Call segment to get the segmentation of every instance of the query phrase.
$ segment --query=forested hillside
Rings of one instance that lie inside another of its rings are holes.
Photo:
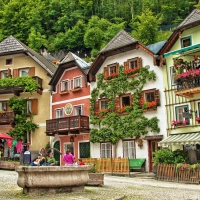
[[[0,40],[12,35],[31,47],[37,51],[42,44],[48,47],[49,51],[54,52],[61,50],[68,51],[68,50],[85,53],[90,52],[95,56],[100,49],[121,29],[126,29],[137,39],[147,45],[167,38],[171,33],[170,31],[166,32],[158,31],[161,25],[170,25],[179,23],[192,11],[199,2],[199,0],[33,0],[0,0]]]

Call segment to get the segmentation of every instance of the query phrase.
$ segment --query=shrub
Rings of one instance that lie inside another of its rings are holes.
[[[159,150],[155,152],[154,151],[154,156],[153,160],[155,164],[174,164],[174,156],[172,151],[168,149],[162,149],[160,150]]]

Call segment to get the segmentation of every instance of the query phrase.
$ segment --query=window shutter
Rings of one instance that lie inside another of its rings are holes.
[[[142,66],[142,59],[140,58],[137,59],[138,64],[138,68],[141,68]]]
[[[145,101],[144,98],[144,92],[142,91],[139,96],[139,103],[141,107],[141,103]]]
[[[37,113],[38,115],[38,99],[31,99],[31,109],[32,113],[36,115]]]
[[[95,111],[99,110],[99,101],[95,101],[94,107]]]
[[[130,106],[133,106],[133,95],[130,95]]]
[[[104,79],[106,80],[109,74],[108,73],[108,67],[104,67]]]
[[[115,100],[115,109],[120,107],[120,97],[116,97]]]
[[[11,77],[11,70],[12,69],[8,68],[8,77]]]
[[[127,61],[128,62],[124,62],[124,72],[129,69],[129,62]]]
[[[159,90],[155,90],[155,100],[157,104],[157,106],[160,106],[160,94]]]
[[[71,89],[75,88],[74,87],[73,82],[73,78],[71,81]]]
[[[116,74],[119,74],[119,63],[116,63]]]
[[[30,67],[29,70],[29,76],[35,76],[35,67]]]
[[[13,69],[13,77],[19,77],[19,73],[18,69]]]

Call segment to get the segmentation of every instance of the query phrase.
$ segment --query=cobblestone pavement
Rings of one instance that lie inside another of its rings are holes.
[[[41,200],[39,199],[48,200],[104,200],[166,200],[200,200],[200,185],[186,184],[167,182],[158,181],[153,179],[145,178],[136,178],[113,176],[109,175],[105,175],[104,180],[104,186],[100,187],[94,187],[86,186],[84,193],[74,193],[56,194],[52,195],[44,194],[36,196],[31,196],[22,194],[22,189],[17,186],[17,173],[14,171],[10,171],[0,170],[0,200],[15,200],[26,199]]]

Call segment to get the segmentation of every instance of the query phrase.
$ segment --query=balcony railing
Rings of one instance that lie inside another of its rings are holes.
[[[13,87],[15,86],[10,87],[6,87],[0,86],[0,94],[4,94],[13,93],[17,96],[19,96],[20,92],[23,92],[24,88],[23,84],[20,88],[19,86]],[[34,76],[32,77],[39,85],[38,91],[42,90],[42,80],[41,78],[37,76]]]
[[[14,115],[13,111],[7,111],[0,113],[0,125],[5,125],[10,124],[14,122]]]
[[[191,78],[182,78],[177,79],[177,88],[176,95],[188,97],[193,97],[193,93],[194,94],[200,93],[200,77],[193,77]]]
[[[65,132],[80,131],[86,129],[84,130],[89,130],[89,118],[88,116],[84,116],[80,115],[78,116],[74,116],[62,118],[47,120],[46,121],[46,131],[47,135],[49,133],[55,134],[53,133]]]

